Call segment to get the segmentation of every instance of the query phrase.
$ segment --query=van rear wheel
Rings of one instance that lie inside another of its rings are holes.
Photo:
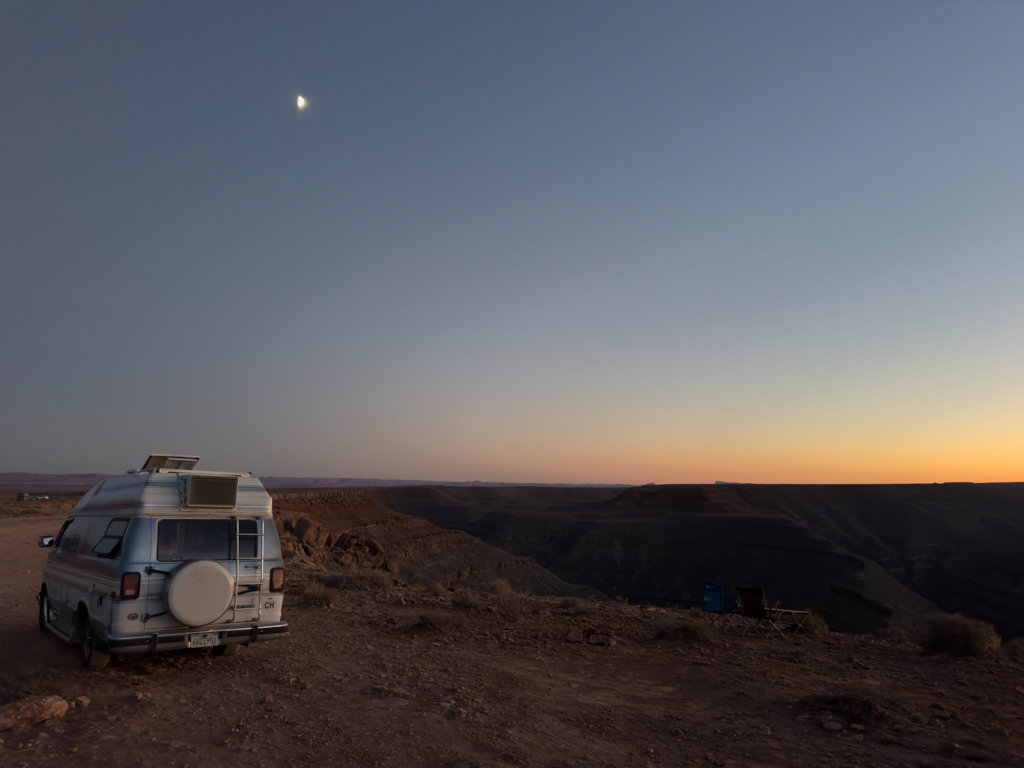
[[[110,655],[97,650],[95,646],[95,633],[87,616],[86,616],[82,634],[81,653],[83,666],[91,670],[101,670],[107,665],[110,659]]]
[[[45,633],[47,629],[48,598],[45,592],[41,592],[39,596],[39,630]]]
[[[220,656],[230,656],[237,655],[242,647],[240,643],[232,643],[231,644],[216,646],[213,650],[213,654]]]

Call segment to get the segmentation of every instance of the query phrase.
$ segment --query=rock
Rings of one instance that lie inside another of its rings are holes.
[[[388,572],[395,574],[399,574],[399,564],[397,560],[393,559],[388,559],[385,563],[385,567]]]
[[[274,521],[275,527],[279,535],[280,536],[285,533],[285,520],[278,516],[274,516]]]
[[[323,548],[329,534],[327,530],[320,524],[311,520],[307,517],[301,516],[295,524],[294,529],[294,535],[306,545],[315,548]]]
[[[583,642],[583,638],[582,633],[579,628],[571,628],[568,632],[563,639],[566,642],[580,643]]]
[[[865,729],[863,725],[856,723],[852,723],[850,726],[851,729],[857,731],[864,731]]]
[[[832,731],[839,731],[843,730],[843,725],[840,721],[834,720],[822,720],[822,726],[825,730]]]
[[[91,702],[91,699],[85,695],[76,697],[75,701],[77,705],[83,708],[88,707]]]
[[[384,555],[384,549],[379,543],[374,540],[368,540],[366,544],[369,554],[376,556],[377,555]]]
[[[610,636],[605,634],[595,633],[588,638],[588,643],[591,644],[609,646],[614,644],[612,641]]]
[[[0,708],[0,731],[5,731],[20,726],[33,726],[45,720],[64,716],[68,710],[68,702],[59,695],[31,697],[17,701]]]

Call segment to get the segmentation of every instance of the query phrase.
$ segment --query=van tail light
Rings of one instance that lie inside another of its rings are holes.
[[[135,599],[139,597],[140,585],[140,574],[136,572],[122,574],[121,587],[120,595],[121,599]]]
[[[284,588],[284,568],[273,568],[270,573],[270,592],[281,592]]]

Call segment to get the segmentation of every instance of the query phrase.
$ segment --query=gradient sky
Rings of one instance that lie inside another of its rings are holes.
[[[1004,1],[381,3],[42,3],[0,2],[0,471],[117,472],[140,465],[149,451],[199,452],[203,467],[285,475],[559,482],[900,482],[1024,480],[1024,3]]]

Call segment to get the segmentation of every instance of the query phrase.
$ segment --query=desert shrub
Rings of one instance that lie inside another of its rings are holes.
[[[706,624],[701,620],[697,620],[684,614],[670,614],[656,618],[653,623],[656,633],[656,638],[678,641],[693,644],[709,644],[714,642],[714,637]]]
[[[806,633],[813,637],[820,638],[825,636],[829,633],[829,628],[826,620],[820,616],[813,613],[805,619],[803,623],[803,628]]]
[[[447,584],[439,580],[435,580],[430,584],[429,591],[438,596],[448,596],[451,590]]]
[[[477,611],[481,610],[485,604],[477,594],[466,589],[459,589],[456,593],[452,601],[454,607],[462,610]]]
[[[348,590],[365,589],[387,589],[394,584],[392,576],[385,571],[373,569],[347,572],[333,573],[319,578],[321,582],[332,588]]]
[[[925,643],[925,650],[930,653],[947,653],[955,656],[976,657],[998,649],[1001,644],[1001,639],[991,624],[977,620],[967,618],[960,614],[950,614],[938,613],[928,617],[928,633]]]
[[[906,721],[916,713],[912,705],[897,696],[882,692],[872,686],[865,684],[852,684],[844,688],[836,695],[825,699],[824,703],[830,710],[843,715],[852,722],[865,724],[889,721],[895,722]]]
[[[503,593],[496,596],[496,608],[500,616],[508,621],[518,621],[522,616],[524,611],[522,599],[522,595],[512,591],[513,592]]]
[[[303,601],[306,605],[320,607],[329,607],[337,597],[337,592],[330,588],[319,582],[310,582],[304,589],[302,596]]]
[[[492,593],[498,596],[510,594],[516,594],[514,590],[506,579],[498,579],[493,581],[490,586]]]
[[[629,597],[621,595],[616,595],[614,599],[617,603],[624,604],[629,604]]]
[[[466,617],[460,612],[453,612],[436,610],[420,613],[414,628],[447,634],[462,629],[466,622]]]
[[[5,672],[0,677],[0,706],[28,697],[57,694],[61,696],[63,692],[55,680],[47,678],[41,675],[32,675],[17,677]]]
[[[1015,662],[1024,664],[1024,638],[1019,637],[1013,639],[1004,645],[1004,651],[1009,658]]]
[[[875,633],[879,638],[891,643],[899,645],[908,642],[908,636],[906,632],[902,627],[891,625]]]
[[[571,615],[591,615],[597,612],[598,608],[597,602],[593,600],[584,600],[574,597],[565,597],[560,601],[559,606],[562,610]]]

